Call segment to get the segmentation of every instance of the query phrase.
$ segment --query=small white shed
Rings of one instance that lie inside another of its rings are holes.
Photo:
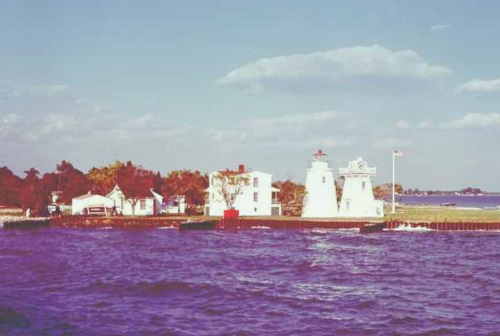
[[[72,199],[72,214],[75,215],[83,214],[85,209],[92,207],[103,207],[108,209],[112,208],[114,204],[113,200],[107,197],[101,195],[93,194],[89,192],[89,193]]]

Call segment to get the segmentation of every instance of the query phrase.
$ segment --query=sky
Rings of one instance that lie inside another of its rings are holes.
[[[313,154],[320,148],[328,154],[334,172],[360,156],[377,169],[374,185],[392,181],[392,150],[399,149],[406,155],[397,158],[396,179],[406,188],[457,190],[470,186],[492,192],[500,190],[500,154],[500,46],[498,42],[500,1],[332,1],[225,1],[93,0],[79,1],[47,0],[1,0],[0,19],[0,166],[7,166],[19,175],[33,166],[43,173],[55,170],[56,164],[65,159],[84,172],[116,161],[130,161],[163,174],[180,168],[207,172],[245,165],[251,169],[272,173],[274,180],[290,179],[302,183]]]

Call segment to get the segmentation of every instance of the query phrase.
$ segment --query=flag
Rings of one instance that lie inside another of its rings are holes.
[[[396,156],[402,156],[405,154],[401,151],[396,149],[393,151],[393,155]]]

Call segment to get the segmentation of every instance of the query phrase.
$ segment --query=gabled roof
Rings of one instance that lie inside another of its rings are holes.
[[[89,191],[87,194],[72,198],[75,199],[79,199],[77,200],[85,199],[97,196],[100,197],[106,197],[98,194],[93,194]]]
[[[159,198],[157,197],[163,198],[163,196],[157,193],[151,188],[141,188],[135,191],[133,195],[126,195],[122,189],[120,188],[118,184],[116,184],[112,191],[106,196],[109,197],[115,192],[120,193],[126,198]]]

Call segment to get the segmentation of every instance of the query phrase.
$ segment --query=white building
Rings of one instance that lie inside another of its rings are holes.
[[[102,208],[110,210],[114,204],[113,200],[101,195],[93,194],[89,193],[72,199],[72,215],[79,215],[83,214],[87,212],[88,213],[90,208]]]
[[[163,208],[162,213],[175,214],[184,214],[186,209],[185,198],[185,196],[171,196],[173,197],[168,197],[163,199]]]
[[[114,189],[105,197],[112,199],[115,207],[118,214],[140,216],[153,215],[161,213],[163,208],[163,197],[155,192],[151,188],[149,191],[139,195],[130,195],[126,196],[118,185],[115,185]]]
[[[154,215],[164,213],[180,214],[185,212],[185,196],[177,196],[165,199],[163,196],[157,193],[152,189],[145,190],[141,195],[136,195],[127,197],[117,184],[112,191],[105,196],[89,193],[72,199],[72,214],[84,214],[86,208],[87,212],[91,208],[104,208],[107,215],[112,215],[113,211],[118,215],[133,215],[137,216]]]
[[[227,171],[223,172],[215,171],[209,174],[209,186],[206,190],[207,196],[205,207],[205,215],[210,216],[223,216],[225,210],[232,208],[239,211],[239,216],[276,216],[281,215],[281,206],[278,201],[277,196],[279,189],[272,187],[272,174],[256,171],[246,171],[244,165],[240,165],[238,171]]]
[[[315,154],[313,156],[313,160],[310,168],[307,169],[306,182],[306,192],[303,203],[302,217],[311,218],[329,218],[338,216],[338,208],[335,183],[333,173],[328,161],[327,155],[320,150]]]
[[[345,177],[342,198],[340,205],[339,213],[339,217],[383,217],[383,201],[374,200],[371,177],[376,174],[376,168],[369,168],[366,162],[360,156],[356,160],[350,161],[347,168],[339,168],[340,175]]]

